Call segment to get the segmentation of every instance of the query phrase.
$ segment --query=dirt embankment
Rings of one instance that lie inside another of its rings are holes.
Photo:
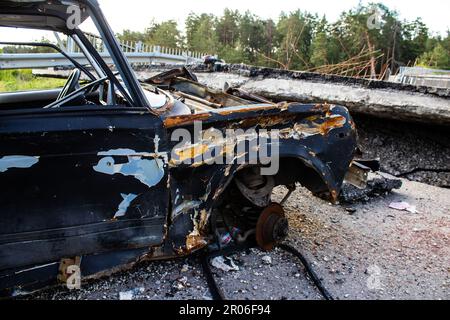
[[[359,143],[362,149],[369,158],[380,158],[382,171],[395,176],[444,188],[450,188],[450,129],[445,127],[408,123],[397,121],[360,116],[355,116],[355,120],[357,124],[359,136]]]

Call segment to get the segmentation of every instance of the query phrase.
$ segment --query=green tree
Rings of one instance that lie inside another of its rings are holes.
[[[324,16],[318,25],[318,26],[311,44],[311,62],[315,67],[320,66],[330,64],[330,60],[329,58],[330,52],[330,48],[331,44],[329,40],[328,27],[328,22]]]
[[[219,57],[224,60],[228,63],[233,63],[237,64],[242,63],[249,63],[249,60],[248,60],[246,55],[238,48],[227,46],[223,47],[220,47],[219,51],[218,52]]]
[[[447,35],[445,39],[442,40],[442,44],[445,49],[450,53],[450,29],[448,32],[447,30]]]
[[[398,13],[390,10],[382,4],[377,4],[371,3],[365,6],[360,3],[357,7],[342,13],[339,19],[333,26],[333,36],[337,41],[340,51],[338,61],[344,61],[358,56],[363,52],[368,52],[370,60],[370,73],[373,78],[384,70],[385,65],[389,65],[393,66],[398,64],[401,56],[400,46],[402,37],[402,25],[398,18]],[[361,60],[367,60],[367,55],[361,57]]]
[[[297,69],[299,70],[311,67],[310,58],[313,34],[317,20],[317,16],[314,16],[308,13],[304,13],[299,10],[288,14],[282,13],[279,19],[277,26],[278,39],[279,47],[277,51],[277,59],[284,69]]]
[[[145,32],[132,31],[127,29],[121,33],[116,35],[118,39],[122,42],[128,41],[132,41],[136,42],[140,41],[145,42],[149,41],[149,39],[146,34]]]
[[[158,45],[172,48],[176,48],[182,45],[182,40],[180,32],[175,21],[169,20],[156,25],[150,30],[147,32],[151,35],[149,43],[154,45]]]
[[[198,51],[213,54],[217,52],[219,48],[219,44],[217,36],[216,29],[217,19],[213,15],[205,14],[198,15],[191,13],[188,17],[186,21],[186,29],[187,49],[194,51]]]
[[[177,48],[183,45],[183,40],[177,24],[174,20],[170,20],[160,23],[156,23],[155,21],[151,21],[150,26],[144,30],[144,32],[125,30],[121,33],[117,35],[118,39],[124,42],[126,41],[139,42],[139,41],[149,45],[158,45],[173,48]]]
[[[258,55],[264,50],[265,42],[265,27],[264,23],[260,18],[253,14],[249,11],[246,11],[241,17],[239,25],[240,33],[240,39],[239,46],[245,56],[250,63],[255,63],[258,59]]]
[[[239,39],[239,22],[240,16],[238,11],[233,11],[225,8],[223,16],[217,19],[217,25],[216,30],[219,43],[223,46],[232,48],[236,46],[237,42]]]
[[[256,51],[257,55],[254,59],[254,63],[261,66],[274,67],[280,67],[280,63],[276,59],[276,53],[278,46],[278,41],[279,37],[275,22],[270,19],[266,20],[261,20],[261,29],[263,32],[259,46]]]
[[[380,3],[370,3],[366,5],[362,2],[353,8],[342,13],[336,22],[331,24],[324,18],[319,19],[316,15],[298,10],[286,13],[282,12],[277,20],[263,19],[249,12],[240,13],[236,10],[225,9],[222,15],[202,14],[189,13],[185,23],[185,38],[182,37],[174,21],[159,23],[152,21],[147,29],[141,32],[126,30],[118,36],[121,40],[141,41],[148,44],[175,47],[217,55],[228,62],[253,64],[263,66],[302,70],[314,69],[324,72],[337,72],[341,74],[379,77],[387,72],[388,67],[395,73],[398,66],[420,64],[435,67],[445,67],[447,57],[450,51],[450,31],[444,36],[432,35],[424,22],[419,18],[412,21],[401,21],[397,12]]]
[[[429,30],[419,17],[415,21],[403,24],[402,30],[401,57],[402,61],[406,64],[414,63],[417,59],[427,51],[427,44],[429,40]]]
[[[439,43],[433,50],[425,53],[419,58],[419,65],[439,69],[450,69],[450,51],[445,48],[443,44]]]
[[[47,47],[27,46],[17,46],[13,45],[11,46],[6,46],[3,48],[3,52],[11,54],[16,53],[55,53],[55,49]],[[44,43],[50,43],[52,42],[44,37],[42,37],[39,42]]]

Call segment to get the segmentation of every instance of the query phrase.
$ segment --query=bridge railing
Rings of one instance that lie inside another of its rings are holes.
[[[411,85],[420,86],[426,86],[442,88],[450,88],[450,70],[442,70],[419,67],[400,67],[398,74],[389,78],[389,81]]]
[[[120,45],[125,55],[131,64],[146,65],[169,64],[181,64],[202,63],[205,53],[184,50],[179,48],[172,48],[155,45],[149,45],[142,42],[124,41],[120,41]],[[0,55],[0,69],[15,69],[57,67],[72,66],[72,63],[59,53],[4,53]],[[90,64],[72,40],[69,37],[66,43],[60,43],[60,46],[73,58],[82,64]],[[103,43],[103,40],[98,36],[87,34],[88,39],[99,52],[102,57],[108,64],[112,64],[113,62]]]

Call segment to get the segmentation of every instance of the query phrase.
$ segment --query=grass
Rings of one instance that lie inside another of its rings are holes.
[[[23,91],[38,90],[58,88],[61,87],[65,84],[66,80],[62,79],[57,79],[38,77],[34,76],[31,69],[27,69],[25,70],[0,70],[0,92],[8,92]]]

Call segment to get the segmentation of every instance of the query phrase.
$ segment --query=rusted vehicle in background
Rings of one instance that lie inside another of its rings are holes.
[[[29,28],[55,31],[71,37],[89,61],[89,65],[82,65],[73,60],[74,67],[63,89],[0,94],[0,290],[2,295],[22,294],[68,279],[67,266],[78,265],[83,278],[95,277],[142,260],[168,259],[191,254],[215,242],[225,230],[234,229],[237,242],[252,239],[268,250],[287,235],[287,222],[281,205],[270,202],[272,191],[276,186],[287,186],[291,191],[298,182],[318,196],[333,202],[337,200],[342,185],[357,150],[355,126],[346,108],[324,104],[308,105],[293,103],[274,103],[239,90],[227,88],[222,92],[213,91],[199,84],[193,74],[183,68],[164,73],[140,83],[135,76],[98,5],[95,0],[65,1],[48,0],[44,1],[0,1],[0,27]],[[68,6],[76,6],[82,14],[82,21],[92,20],[114,62],[114,71],[106,64],[80,28],[67,28]],[[278,135],[267,140],[269,157],[275,142],[280,169],[272,175],[262,175],[261,170],[269,165],[251,158],[248,151],[238,152],[237,140],[244,140],[256,150],[261,148],[261,131],[275,131]],[[198,140],[182,144],[174,138],[178,129],[195,135],[195,125],[201,123],[201,134]],[[228,130],[254,131],[256,135],[239,134],[232,139],[216,139],[204,134],[212,131],[224,133]],[[215,158],[232,154],[231,161],[211,164],[204,156],[208,152]]]

